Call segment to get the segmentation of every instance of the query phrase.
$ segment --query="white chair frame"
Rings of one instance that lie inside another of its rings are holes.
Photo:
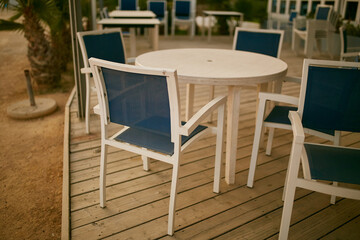
[[[175,13],[175,7],[176,3],[178,0],[174,0],[173,2],[172,15],[172,20],[171,35],[174,36],[175,34],[175,29],[176,25],[180,25],[178,24],[185,25],[183,24],[189,25],[190,30],[190,37],[193,38],[194,38],[195,34],[195,25],[196,7],[196,0],[180,0],[178,1],[189,1],[190,3],[190,18],[187,20],[176,18]]]
[[[148,68],[110,62],[92,58],[89,60],[96,85],[99,102],[98,112],[100,112],[101,126],[101,150],[100,173],[100,206],[105,208],[106,200],[106,162],[107,146],[111,146],[119,148],[141,155],[144,165],[144,170],[149,170],[148,158],[153,158],[173,165],[171,189],[170,196],[168,226],[168,234],[173,236],[174,230],[175,208],[178,182],[178,173],[182,156],[185,149],[194,141],[208,132],[216,133],[216,146],[215,163],[213,191],[218,194],[220,190],[220,182],[221,164],[223,152],[224,119],[225,113],[226,96],[221,96],[213,100],[204,106],[184,125],[181,124],[180,117],[180,100],[178,86],[178,82],[176,70]],[[104,91],[105,87],[100,79],[102,77],[99,72],[99,67],[141,74],[165,76],[167,80],[170,110],[171,116],[171,140],[174,144],[174,155],[165,155],[151,150],[115,140],[115,136],[119,135],[124,129],[112,136],[108,136],[107,129],[110,122],[107,102],[104,95]],[[212,112],[217,109],[218,111],[218,121],[216,127],[210,127],[191,139],[181,146],[181,136],[187,136]]]
[[[304,62],[303,73],[303,84],[301,88],[299,108],[297,112],[293,111],[289,112],[289,116],[291,123],[294,136],[286,178],[284,190],[284,195],[285,199],[282,216],[279,237],[279,239],[287,239],[289,231],[291,217],[296,187],[304,188],[310,190],[335,196],[339,196],[352,199],[360,200],[360,190],[346,187],[339,187],[337,184],[331,185],[317,181],[312,180],[310,177],[310,171],[307,158],[306,153],[303,149],[306,131],[302,125],[301,120],[305,98],[308,70],[309,65],[322,65],[338,67],[339,66],[360,68],[360,63],[344,62],[306,59]],[[303,178],[299,177],[298,176],[300,165],[300,161],[302,165],[304,176]]]
[[[292,50],[297,53],[300,44],[300,40],[304,40],[305,44],[304,49],[304,55],[308,57],[308,58],[312,58],[315,40],[319,40],[317,35],[321,32],[321,38],[327,37],[328,47],[331,42],[330,36],[329,32],[333,31],[334,27],[332,24],[331,18],[333,9],[333,5],[323,5],[319,4],[316,8],[315,15],[316,17],[320,7],[327,7],[330,9],[326,20],[320,20],[312,19],[308,20],[304,17],[300,16],[293,20],[292,39]],[[320,41],[317,42],[317,47],[320,48]],[[305,27],[306,27],[306,30],[300,30]]]
[[[347,51],[348,50],[345,54],[345,48],[344,33],[344,27],[340,27],[339,31],[340,33],[340,44],[341,42],[340,50],[340,61],[344,61],[348,58],[352,58],[359,57],[360,59],[360,46],[351,48],[347,47]]]
[[[167,36],[168,36],[168,18],[167,1],[165,0],[148,0],[147,3],[147,7],[150,11],[150,2],[164,2],[165,6],[164,5],[165,10],[164,17],[161,21],[160,19],[160,25],[164,25],[164,35]]]
[[[90,98],[91,92],[90,81],[91,75],[90,77],[91,71],[90,66],[88,61],[88,57],[83,37],[89,35],[100,35],[105,33],[109,33],[118,32],[122,41],[122,43],[124,43],[124,41],[122,33],[120,28],[110,28],[108,29],[98,30],[82,32],[77,32],[77,36],[81,51],[84,65],[84,67],[80,69],[81,73],[86,75],[85,76],[86,86],[86,90],[85,117],[85,125],[86,133],[89,134],[90,132]],[[124,51],[124,56],[127,63],[135,61],[132,59],[127,59],[126,56],[126,50],[124,44],[123,45]]]

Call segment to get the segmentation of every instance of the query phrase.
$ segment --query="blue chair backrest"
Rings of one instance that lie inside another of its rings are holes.
[[[259,53],[275,57],[278,57],[278,52],[280,44],[281,35],[277,33],[257,32],[249,31],[245,31],[237,31],[237,37],[235,45],[235,50],[249,51],[250,52]]]
[[[178,17],[190,17],[191,9],[191,1],[176,1],[175,6],[175,16]]]
[[[114,62],[125,63],[125,51],[123,47],[123,43],[119,32],[114,32],[110,33],[106,33],[94,35],[83,35],[84,42],[86,49],[86,51],[88,58],[94,57],[97,58]]]
[[[164,18],[166,9],[165,8],[165,2],[161,2],[151,1],[149,3],[149,10],[155,13],[157,17],[158,18]]]
[[[110,122],[128,126],[132,128],[153,132],[170,137],[171,135],[169,98],[168,96],[167,81],[165,76],[157,76],[126,72],[104,68],[102,68],[102,72],[106,91],[106,97],[108,102]]]
[[[119,0],[119,6],[120,10],[137,10],[137,0]]]
[[[294,11],[291,11],[289,18],[289,22],[293,22],[293,19],[297,17],[298,12]]]
[[[342,131],[360,132],[360,68],[342,68],[315,66],[309,66],[303,114],[302,119],[304,127],[315,129],[337,130]]]
[[[318,7],[318,9],[317,13],[315,17],[316,20],[327,20],[329,15],[330,7]]]

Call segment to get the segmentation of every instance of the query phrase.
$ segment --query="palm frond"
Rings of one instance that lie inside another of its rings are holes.
[[[9,18],[9,21],[14,21],[18,19],[23,15],[22,12],[17,12],[16,14]]]
[[[0,19],[0,31],[13,31],[15,30],[22,31],[24,28],[23,24],[18,23],[16,22]]]

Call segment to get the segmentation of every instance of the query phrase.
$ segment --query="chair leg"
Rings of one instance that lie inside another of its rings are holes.
[[[287,240],[289,231],[290,223],[295,195],[295,192],[296,188],[295,183],[288,183],[287,186],[285,197],[285,201],[284,203],[281,221],[280,228],[279,236],[279,240]]]
[[[271,155],[272,147],[272,143],[273,141],[275,128],[269,128],[269,131],[267,144],[266,151],[266,155],[270,156]]]
[[[146,156],[142,155],[141,157],[143,162],[143,168],[145,171],[149,171],[149,158]]]
[[[101,146],[101,150],[100,169],[100,207],[104,208],[106,205],[106,177],[107,153],[107,147],[102,141]]]
[[[255,131],[253,145],[251,158],[250,163],[247,185],[248,187],[252,188],[253,186],[255,171],[258,155],[260,141],[262,129],[263,129],[263,121],[265,109],[265,100],[260,100],[256,119]]]
[[[85,117],[85,121],[86,133],[89,134],[90,132],[90,82],[89,77],[90,76],[86,75],[86,96]]]
[[[223,147],[224,145],[224,138],[223,140],[224,132],[224,125],[225,111],[225,107],[224,105],[218,108],[217,128],[216,147],[215,162],[214,177],[214,181],[213,192],[218,193],[220,192],[220,184],[221,172],[222,158],[224,151]]]
[[[215,87],[216,86],[212,85],[210,86],[209,95],[209,101],[213,100],[214,99]],[[212,123],[213,119],[213,113],[211,113],[209,117],[208,123]]]
[[[336,146],[340,146],[341,134],[341,132],[339,131],[335,131],[334,140],[333,145]],[[330,202],[331,204],[335,204],[336,202],[336,195],[331,195]],[[333,182],[333,186],[338,186],[338,182]]]
[[[172,180],[170,194],[169,206],[168,225],[168,235],[172,236],[174,233],[174,226],[175,214],[176,198],[177,192],[178,178],[178,174],[179,166],[178,161],[173,165]]]
[[[173,19],[172,23],[171,32],[172,38],[175,34],[175,24]]]

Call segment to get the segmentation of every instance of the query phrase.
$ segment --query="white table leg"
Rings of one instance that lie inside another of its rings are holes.
[[[187,121],[191,118],[193,114],[194,96],[194,85],[192,84],[187,84],[186,87],[186,107],[185,120]]]
[[[159,26],[157,25],[156,24],[152,30],[152,43],[153,49],[154,51],[158,50],[159,34]]]
[[[226,154],[225,178],[225,180],[228,184],[235,184],[236,157],[237,149],[238,125],[239,118],[240,98],[240,87],[236,86],[229,86],[228,90],[227,111],[227,119]]]
[[[209,23],[208,28],[208,42],[210,42],[211,38],[211,33],[212,27],[211,29],[212,21],[212,15],[208,15],[209,18],[208,25]]]
[[[204,38],[205,32],[205,16],[203,13],[202,18],[202,23],[201,34],[202,38]]]
[[[130,53],[131,57],[136,57],[136,34],[135,29],[136,28],[132,27],[128,30],[130,31]]]

